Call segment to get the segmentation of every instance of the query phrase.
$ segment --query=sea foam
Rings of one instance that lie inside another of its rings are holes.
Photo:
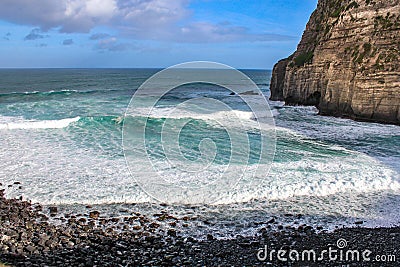
[[[15,129],[58,129],[67,127],[72,123],[76,122],[81,118],[79,117],[75,117],[73,118],[68,118],[57,120],[19,120],[11,122],[0,123],[0,129],[12,130]]]

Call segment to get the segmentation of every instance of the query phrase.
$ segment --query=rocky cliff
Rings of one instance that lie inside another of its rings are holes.
[[[284,101],[289,105],[316,105],[322,115],[342,116],[360,120],[400,124],[400,0],[319,0],[317,8],[311,16],[295,53],[277,63],[274,68],[271,83],[271,100],[279,100]]]

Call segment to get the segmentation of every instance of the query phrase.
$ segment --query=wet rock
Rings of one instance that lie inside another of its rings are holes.
[[[170,236],[176,237],[177,235],[176,230],[172,229],[168,229],[167,234]]]
[[[271,224],[275,222],[275,218],[273,218],[271,219],[265,223],[270,224]]]
[[[249,242],[243,242],[238,244],[240,245],[238,246],[245,247],[243,248],[251,247],[251,243]]]
[[[29,245],[25,247],[26,251],[30,252],[28,253],[33,253],[37,251],[37,250],[34,246],[30,245]]]
[[[92,211],[89,213],[89,217],[93,219],[98,219],[100,215],[100,212],[98,211]]]
[[[135,225],[133,226],[132,227],[133,230],[139,230],[143,228],[139,225]]]
[[[149,227],[155,229],[155,228],[159,228],[161,226],[157,223],[153,222],[154,223],[149,224]]]
[[[113,217],[115,218],[111,218],[111,222],[116,223],[118,223],[120,220],[120,218],[119,218]]]
[[[75,242],[70,241],[66,243],[66,247],[69,248],[73,248],[75,244],[73,243]]]
[[[51,206],[48,208],[51,214],[54,214],[58,212],[58,208],[55,206]]]

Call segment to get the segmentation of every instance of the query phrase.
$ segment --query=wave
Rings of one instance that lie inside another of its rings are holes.
[[[96,116],[82,117],[78,116],[73,118],[67,118],[56,120],[27,120],[22,118],[16,117],[4,117],[2,116],[0,120],[0,129],[6,130],[23,129],[58,129],[65,128],[76,125],[77,126],[88,127],[92,125],[106,124],[107,125],[111,123],[113,124],[122,125],[123,119],[121,116]]]
[[[78,90],[63,90],[57,91],[53,90],[49,91],[42,91],[44,92],[38,91],[17,92],[4,93],[0,93],[0,98],[3,97],[16,97],[20,96],[24,97],[29,96],[42,96],[61,95],[82,94],[86,94],[105,93],[121,91],[121,89],[97,89],[95,90],[80,91]]]
[[[0,124],[0,129],[6,129],[10,130],[17,129],[57,129],[64,128],[68,126],[72,123],[77,122],[80,118],[81,117],[76,117],[74,118],[69,118],[57,120],[44,120],[40,121],[32,120],[26,120],[13,122],[3,123]]]
[[[174,107],[165,107],[161,108],[153,108],[150,112],[149,108],[138,108],[129,110],[126,116],[133,117],[146,117],[149,115],[150,118],[164,119],[188,119],[186,118],[205,120],[214,120],[229,119],[245,121],[256,121],[256,115],[257,113],[258,119],[263,118],[269,118],[277,116],[279,113],[278,111],[273,109],[271,110],[266,109],[261,111],[254,112],[250,111],[238,110],[217,110],[210,112],[210,110],[205,109],[200,112],[197,110],[186,109],[182,109]]]
[[[213,125],[215,124],[211,122],[221,122],[229,120],[243,122],[243,126],[252,128],[257,126],[257,123],[252,112],[235,110],[227,111],[219,111],[211,113],[198,113],[180,110],[179,112],[173,112],[174,108],[162,108],[153,110],[149,117],[145,114],[148,109],[139,110],[135,110],[135,114],[119,115],[104,115],[66,118],[55,120],[43,120],[25,119],[21,117],[16,117],[0,116],[0,130],[29,129],[56,129],[65,128],[73,126],[80,128],[102,127],[108,127],[112,125],[117,125],[122,127],[123,123],[129,121],[135,123],[142,123],[146,121],[149,125],[162,123],[166,120],[174,120],[191,119],[196,121],[209,122]],[[265,116],[271,116],[270,113]]]

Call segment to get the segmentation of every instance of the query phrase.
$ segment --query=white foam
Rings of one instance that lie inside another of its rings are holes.
[[[360,206],[360,199],[351,197],[355,194],[364,195],[392,191],[400,195],[400,182],[399,173],[365,154],[311,140],[303,135],[290,129],[278,128],[281,138],[297,139],[301,142],[311,142],[318,148],[308,154],[295,147],[282,151],[288,158],[296,153],[302,153],[298,160],[290,159],[286,162],[274,163],[268,176],[241,180],[236,190],[222,192],[219,204],[238,205],[242,207],[254,199],[266,202],[256,208],[268,210],[273,208],[272,200],[287,201],[291,206],[298,208],[296,212],[307,214],[320,213],[354,217],[356,212],[357,217],[382,216],[371,212],[371,206],[376,204],[376,210],[387,204],[367,195]],[[25,185],[22,192],[26,198],[46,204],[65,204],[80,203],[84,204],[141,203],[152,201],[136,184],[135,179],[131,177],[122,158],[115,157],[111,159],[94,148],[83,148],[76,145],[76,141],[68,140],[69,135],[50,135],[57,131],[30,131],[28,135],[22,132],[3,131],[0,143],[0,158],[6,158],[8,161],[0,161],[0,179],[5,185],[18,180]],[[333,205],[324,205],[318,202],[310,202],[303,205],[297,204],[292,199],[306,199],[310,197],[317,199],[321,197],[331,197]],[[345,152],[345,155],[324,157],[323,151],[327,148]],[[8,123],[33,123],[20,118],[4,118],[0,120]],[[238,164],[226,177],[235,177],[244,167]],[[239,112],[238,115],[251,122],[251,112]],[[148,164],[147,158],[138,159],[137,171],[144,164]],[[228,112],[227,114],[205,114],[213,118],[233,115]],[[171,172],[164,180],[174,180],[177,175]],[[159,116],[163,112],[167,112],[168,108],[157,110]],[[78,117],[64,120],[78,121]],[[397,207],[399,202],[394,202],[390,204]],[[336,197],[343,193],[346,197]],[[177,113],[176,118],[183,115]]]
[[[198,113],[197,111],[193,111],[185,109],[181,109],[173,107],[163,107],[161,108],[156,108],[152,109],[150,114],[148,113],[149,109],[147,108],[140,108],[134,109],[131,113],[126,115],[135,116],[141,116],[146,117],[148,116],[152,118],[159,118],[159,119],[163,118],[180,119],[187,118],[209,120],[225,118],[230,118],[234,117],[241,119],[249,120],[254,118],[252,112],[235,110],[225,111],[221,111]]]
[[[81,118],[79,117],[75,117],[73,118],[69,118],[57,120],[44,120],[40,121],[36,120],[26,120],[20,119],[16,121],[10,122],[1,123],[0,125],[0,129],[12,130],[15,129],[55,129],[64,128],[68,126],[72,123],[76,122]]]

